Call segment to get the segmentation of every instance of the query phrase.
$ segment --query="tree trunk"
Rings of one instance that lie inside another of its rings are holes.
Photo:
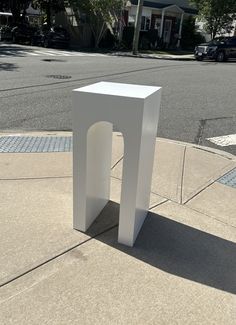
[[[46,8],[46,18],[47,26],[50,27],[51,27],[51,0],[49,0],[49,1]]]
[[[18,23],[20,20],[20,7],[16,0],[11,0],[10,3],[10,8],[12,15],[13,20],[13,24]]]
[[[141,24],[142,12],[143,4],[143,0],[138,0],[138,3],[136,16],[135,25],[133,41],[133,46],[132,51],[133,49],[133,54],[136,55],[138,51],[139,37]]]

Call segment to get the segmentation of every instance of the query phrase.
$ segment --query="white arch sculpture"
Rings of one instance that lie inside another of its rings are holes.
[[[133,245],[144,221],[149,207],[153,164],[156,136],[159,114],[161,94],[161,88],[137,85],[106,82],[101,82],[73,90],[73,221],[73,227],[82,231],[86,231],[99,214],[109,200],[110,190],[110,177],[113,123],[124,136],[124,155],[121,196],[119,222],[118,241],[129,246]]]

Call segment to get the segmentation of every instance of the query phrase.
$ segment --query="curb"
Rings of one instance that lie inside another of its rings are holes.
[[[174,143],[181,145],[183,145],[194,148],[200,150],[204,151],[221,156],[230,160],[232,160],[236,162],[236,156],[232,154],[222,150],[213,148],[211,147],[203,146],[192,143],[185,142],[181,141],[164,138],[161,138],[157,137],[158,142],[159,141],[162,141]]]
[[[0,131],[0,137],[5,136],[40,136],[44,137],[49,136],[53,137],[60,136],[72,136],[72,131],[50,131],[28,130],[11,130],[9,131]],[[156,140],[162,142],[169,142],[174,143],[177,145],[182,145],[190,147],[207,152],[218,155],[233,161],[236,161],[236,156],[232,154],[222,150],[216,149],[211,147],[203,146],[192,143],[185,142],[171,139],[157,137]],[[121,136],[123,135],[119,132],[114,132],[112,133]]]

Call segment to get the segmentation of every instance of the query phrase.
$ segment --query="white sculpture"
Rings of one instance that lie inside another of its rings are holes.
[[[75,229],[86,231],[99,214],[109,200],[110,188],[110,177],[113,123],[124,136],[124,154],[122,184],[120,207],[118,241],[129,246],[133,245],[147,214],[150,197],[153,162],[161,96],[161,88],[137,85],[106,82],[101,82],[73,90],[73,224]]]

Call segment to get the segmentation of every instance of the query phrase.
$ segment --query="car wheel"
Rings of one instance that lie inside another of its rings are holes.
[[[198,61],[202,61],[203,59],[203,57],[199,56],[195,59]]]
[[[218,62],[222,62],[226,60],[225,55],[223,51],[222,51],[218,52],[218,53],[216,57],[216,61]]]

